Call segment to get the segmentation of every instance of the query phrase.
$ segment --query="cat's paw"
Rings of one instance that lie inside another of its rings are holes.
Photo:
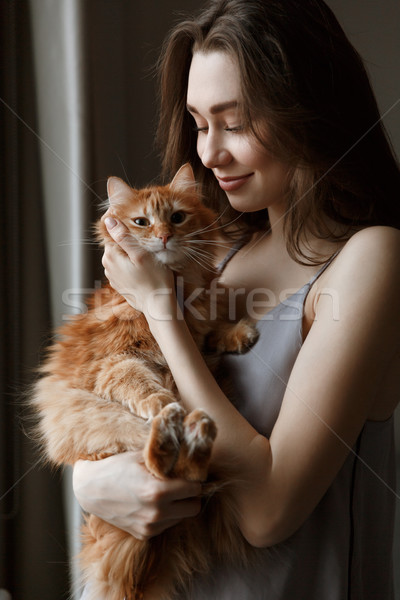
[[[213,351],[219,354],[225,352],[242,354],[246,352],[258,341],[259,333],[255,323],[246,318],[244,318],[235,324],[223,326],[209,334],[206,343],[206,349],[209,353]]]
[[[179,457],[174,469],[174,476],[196,481],[204,481],[207,477],[209,463],[213,444],[217,434],[217,428],[214,421],[202,409],[196,409],[186,416],[183,423],[183,437]]]
[[[247,352],[257,341],[259,337],[259,332],[255,323],[245,318],[243,318],[233,327],[227,336],[226,341],[226,351],[229,352],[241,354]]]
[[[136,403],[136,414],[141,417],[145,419],[152,419],[162,411],[164,407],[172,403],[176,403],[176,396],[172,392],[168,392],[167,390],[163,391],[155,392],[142,399]]]
[[[182,406],[178,402],[173,402],[164,407],[152,422],[150,434],[144,450],[144,458],[147,469],[155,476],[162,478],[170,474],[178,458],[182,437],[183,439],[183,423],[186,413]]]
[[[188,449],[188,453],[189,457],[202,451],[207,452],[211,447],[216,437],[217,431],[215,423],[207,413],[200,409],[196,409],[186,416],[183,423],[184,427],[183,437]]]

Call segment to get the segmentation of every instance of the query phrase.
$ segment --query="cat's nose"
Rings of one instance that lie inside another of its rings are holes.
[[[163,233],[158,236],[160,240],[161,239],[164,246],[165,249],[167,244],[167,243],[170,238],[172,235],[173,234],[169,234]]]

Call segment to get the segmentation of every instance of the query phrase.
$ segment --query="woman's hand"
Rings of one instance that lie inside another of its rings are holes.
[[[75,464],[73,474],[73,487],[76,498],[84,510],[99,517],[132,535],[137,539],[144,540],[161,533],[166,529],[176,524],[183,519],[197,515],[201,508],[200,494],[202,484],[177,479],[159,480],[149,473],[144,465],[141,453],[128,452],[97,461],[79,461]]]
[[[163,318],[168,318],[168,311],[174,306],[175,298],[175,289],[172,271],[154,258],[152,254],[141,249],[137,245],[132,239],[128,230],[122,222],[118,222],[113,218],[106,218],[105,223],[110,234],[118,246],[111,243],[106,243],[102,262],[105,269],[105,274],[112,287],[126,299],[128,303],[139,311],[158,319]]]

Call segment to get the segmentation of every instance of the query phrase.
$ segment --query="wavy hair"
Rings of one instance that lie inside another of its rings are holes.
[[[240,77],[244,121],[258,139],[271,154],[288,165],[289,180],[285,229],[288,251],[298,262],[309,261],[302,249],[307,230],[321,238],[345,241],[357,228],[373,225],[388,225],[400,228],[400,170],[381,119],[375,97],[362,59],[347,38],[333,13],[322,0],[212,0],[199,14],[176,25],[167,38],[159,60],[160,104],[158,139],[162,153],[164,174],[169,176],[187,161],[191,162],[206,199],[215,207],[226,207],[227,202],[211,172],[203,166],[198,156],[192,118],[186,108],[187,82],[193,51],[222,51],[228,53],[237,61]],[[241,218],[242,229],[266,229],[267,211],[244,214]]]

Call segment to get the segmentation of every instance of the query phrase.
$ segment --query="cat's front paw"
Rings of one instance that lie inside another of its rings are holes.
[[[222,327],[218,328],[207,337],[206,344],[206,351],[211,352],[216,352],[220,354],[224,352],[241,354],[246,352],[258,341],[259,333],[255,323],[246,318],[244,318],[234,324],[226,324]]]
[[[145,419],[152,419],[156,416],[161,412],[163,408],[172,403],[176,403],[176,397],[173,393],[166,390],[155,392],[140,400],[140,403],[137,403],[136,408],[136,414],[141,417]]]
[[[162,478],[169,475],[174,467],[179,455],[180,447],[183,436],[183,423],[186,413],[182,406],[178,402],[167,404],[163,409],[153,420],[149,437],[144,450],[144,458],[146,467],[151,473],[157,477]]]
[[[251,348],[252,348],[259,338],[259,332],[255,323],[246,318],[243,318],[234,326],[227,336],[226,343],[226,351],[229,352],[242,354],[246,352]]]

